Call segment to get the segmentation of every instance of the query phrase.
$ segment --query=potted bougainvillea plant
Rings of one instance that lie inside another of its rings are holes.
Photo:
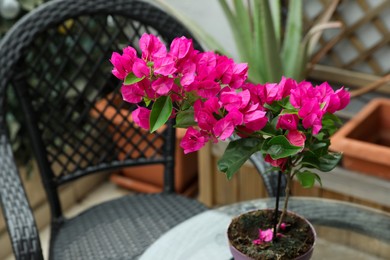
[[[150,34],[144,34],[139,41],[140,54],[130,46],[123,49],[122,53],[113,53],[111,59],[113,66],[112,73],[124,83],[121,89],[123,100],[139,105],[132,113],[133,119],[139,126],[154,132],[172,118],[176,119],[176,127],[187,128],[186,133],[180,144],[185,153],[198,151],[208,142],[229,141],[228,145],[218,164],[218,168],[230,179],[251,155],[257,152],[262,153],[265,160],[285,175],[287,180],[286,196],[283,210],[276,209],[249,212],[234,219],[228,229],[231,251],[236,259],[310,259],[316,234],[310,223],[294,213],[287,211],[289,190],[294,176],[304,187],[312,187],[316,181],[320,182],[320,177],[312,170],[329,171],[335,167],[341,158],[341,154],[329,152],[330,137],[336,130],[339,120],[333,113],[344,108],[349,102],[349,93],[343,88],[334,91],[327,82],[315,86],[307,81],[297,82],[293,79],[282,77],[280,82],[259,84],[247,81],[248,65],[243,63],[238,64],[228,57],[211,52],[201,52],[194,49],[191,39],[183,37],[173,39],[169,51],[157,36]]]

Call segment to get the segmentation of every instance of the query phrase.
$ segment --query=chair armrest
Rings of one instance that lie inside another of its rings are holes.
[[[40,244],[39,235],[32,212],[17,169],[10,144],[6,135],[1,133],[0,138],[0,200],[2,209],[16,259],[43,259],[41,246]]]

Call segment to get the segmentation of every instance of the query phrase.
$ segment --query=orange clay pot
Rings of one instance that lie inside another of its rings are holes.
[[[342,163],[345,168],[385,179],[390,180],[390,99],[378,98],[380,99],[374,99],[369,103],[337,132],[334,135],[331,139],[331,145],[330,149],[334,151],[343,152],[343,156]]]

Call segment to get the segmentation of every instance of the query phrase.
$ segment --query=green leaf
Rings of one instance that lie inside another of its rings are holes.
[[[275,34],[278,45],[279,46],[280,45],[281,31],[281,19],[282,21],[281,1],[269,0],[268,0],[271,12],[271,14],[273,22]]]
[[[199,99],[199,96],[191,92],[188,92],[187,91],[186,96],[181,106],[182,110],[186,110],[194,106],[195,101]]]
[[[250,48],[245,48],[244,50],[246,53],[245,60],[249,60],[251,54],[250,53],[252,43],[252,31],[251,26],[252,28],[251,19],[247,9],[244,4],[244,1],[240,0],[234,0],[234,7],[236,14],[236,25],[238,29],[238,32],[240,36],[239,40],[243,42],[243,44]]]
[[[230,142],[221,158],[218,161],[218,168],[220,171],[225,173],[228,179],[231,179],[232,177],[249,158],[253,154],[260,151],[263,141],[263,140],[255,138],[241,138],[243,139],[238,139]]]
[[[251,64],[257,74],[261,75],[263,80],[258,83],[273,82],[278,82],[281,78],[282,74],[282,63],[280,55],[280,46],[279,46],[273,23],[273,19],[271,15],[271,10],[268,1],[254,1],[253,10],[253,23],[254,29],[253,58],[256,63],[256,65]]]
[[[329,135],[333,135],[338,129],[339,126],[342,125],[342,121],[335,115],[334,114],[326,113],[323,117],[322,121],[323,129],[327,131]]]
[[[242,14],[239,15],[234,13],[232,9],[226,0],[219,0],[219,3],[226,17],[231,29],[239,54],[241,60],[248,61],[248,52],[250,52],[250,48],[248,48],[252,42],[248,41],[244,41],[246,40],[243,40],[249,37],[244,35],[246,30],[247,29],[241,30],[242,23],[241,25],[240,20]],[[250,25],[242,25],[246,28]],[[238,4],[240,3],[236,3],[237,1],[234,4]]]
[[[297,172],[296,176],[302,187],[307,188],[311,188],[314,186],[316,179],[320,184],[322,187],[322,183],[319,175],[310,171],[307,170],[302,172]]]
[[[298,111],[295,109],[283,109],[280,114],[280,115],[291,114],[298,114]]]
[[[328,153],[328,149],[330,144],[330,140],[328,138],[326,139],[321,141],[313,144],[309,147],[309,151],[310,149],[314,154],[316,157],[320,157],[325,155]]]
[[[289,3],[288,13],[285,38],[283,42],[282,53],[283,66],[284,70],[284,75],[295,79],[299,81],[302,79],[298,77],[302,74],[300,70],[303,51],[301,44],[302,38],[302,21],[303,23],[302,0],[290,0]]]
[[[196,122],[194,120],[194,111],[192,106],[191,108],[183,111],[179,111],[176,116],[176,123],[175,127],[178,128],[187,128],[190,126],[195,126],[196,124]]]
[[[306,151],[303,158],[301,162],[302,166],[310,168],[314,168],[319,169],[319,170],[324,172],[328,172],[334,169],[342,158],[342,154],[340,153],[328,152],[328,153],[324,155],[319,157],[311,151]]]
[[[278,131],[276,129],[274,125],[273,125],[269,122],[267,122],[267,123],[263,129],[259,131],[259,132],[263,134],[264,138],[272,137],[276,135],[277,135]]]
[[[267,109],[272,111],[274,114],[278,114],[281,111],[282,107],[278,102],[273,102],[272,105],[270,105],[266,103],[264,104],[264,108],[268,108]]]
[[[291,110],[296,112],[297,114],[297,109],[295,107],[294,108],[290,102],[290,97],[286,97],[281,100],[277,102],[280,106],[284,108],[284,110]]]
[[[145,76],[141,78],[136,77],[132,72],[130,73],[129,73],[126,77],[124,81],[124,85],[129,85],[142,81],[145,77]]]
[[[301,151],[302,147],[300,147],[292,145],[284,135],[279,135],[272,138],[264,144],[263,148],[262,150],[266,153],[270,155],[272,159],[276,160],[277,159],[283,158],[294,155]]]
[[[168,96],[162,96],[156,100],[153,105],[152,108],[150,116],[150,131],[153,132],[155,131],[166,123],[170,116],[171,115],[173,106],[171,98]]]
[[[144,97],[143,100],[147,108],[151,103],[153,101],[147,97]]]

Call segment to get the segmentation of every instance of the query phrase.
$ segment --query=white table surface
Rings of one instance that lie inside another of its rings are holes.
[[[174,260],[197,260],[201,259],[226,260],[231,258],[231,255],[228,246],[226,231],[231,219],[231,217],[223,213],[212,211],[207,211],[191,218],[191,221],[186,221],[180,224],[165,234],[147,249],[140,259],[145,260],[167,259]]]
[[[142,260],[228,260],[232,259],[229,249],[226,232],[232,218],[244,212],[256,209],[270,208],[274,205],[274,201],[267,199],[260,199],[226,206],[201,213],[183,222],[167,232],[148,248],[140,258]],[[305,216],[314,224],[328,226],[342,230],[345,228],[365,234],[377,237],[386,244],[384,251],[390,252],[390,214],[377,211],[354,204],[323,199],[303,198],[295,198],[290,200],[290,204],[292,211]],[[314,251],[313,260],[319,259],[346,260],[344,259],[365,260],[390,259],[376,256],[338,243],[325,240],[317,236],[316,246]]]

